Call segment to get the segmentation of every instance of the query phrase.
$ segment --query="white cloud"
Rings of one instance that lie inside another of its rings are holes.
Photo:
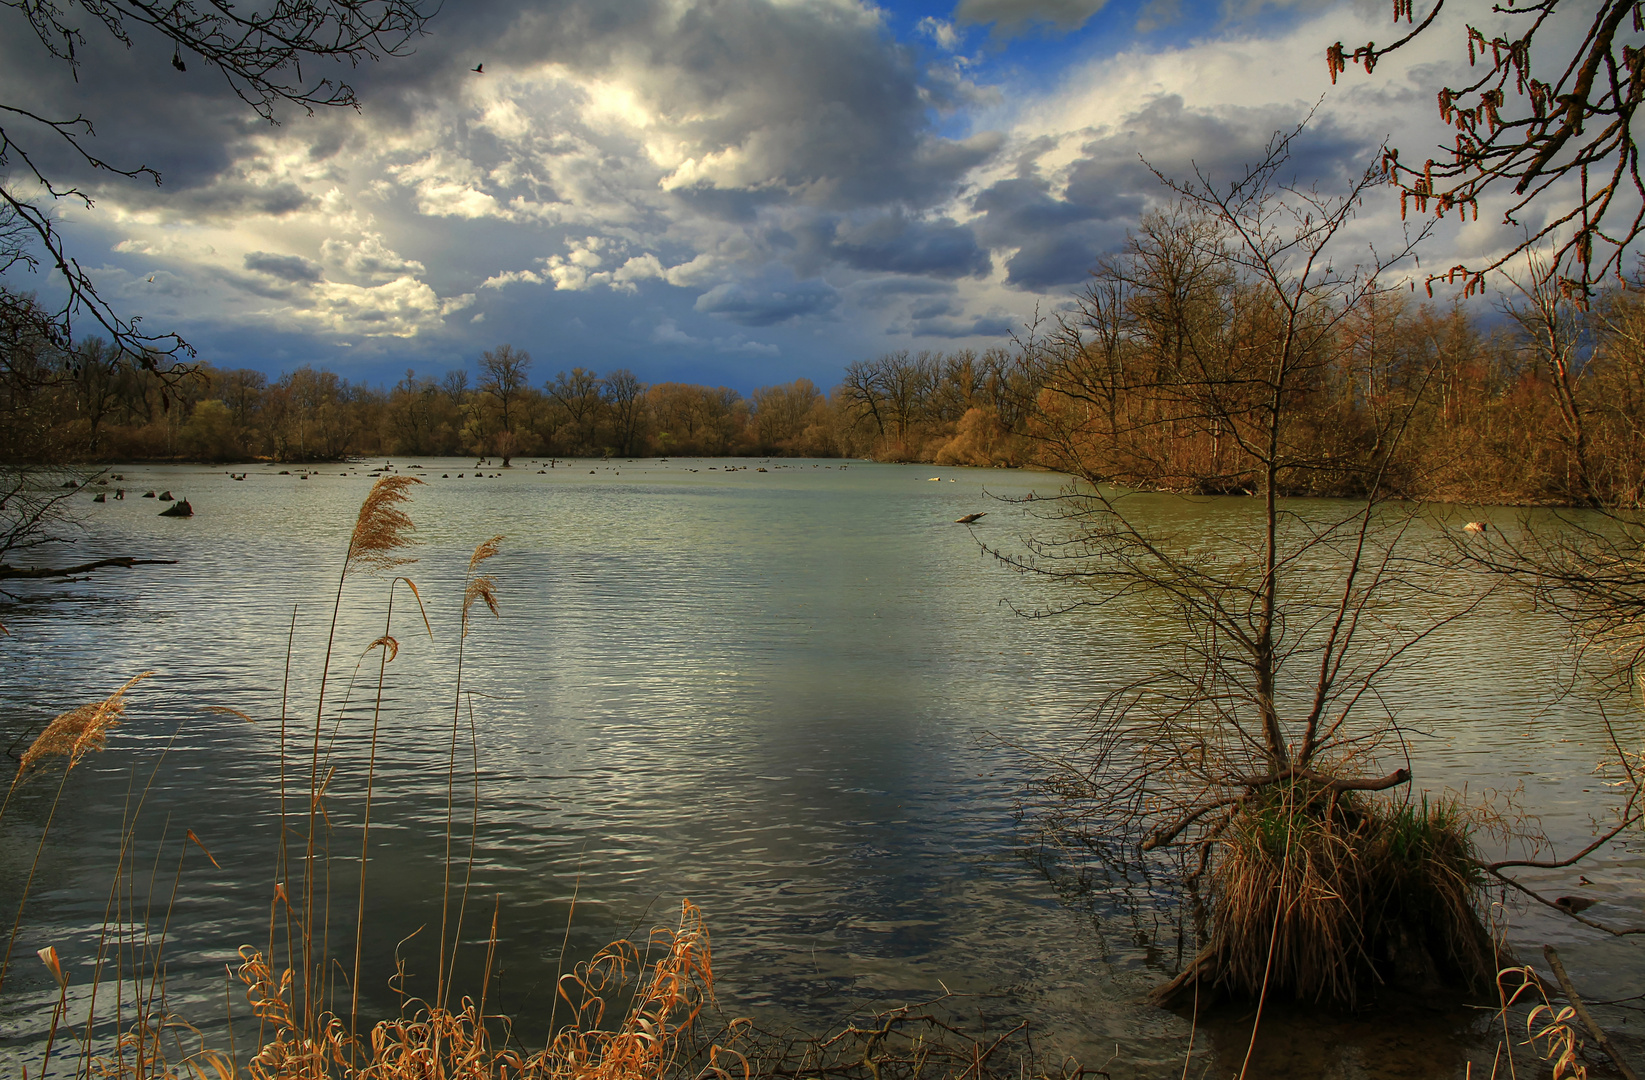
[[[406,276],[420,276],[427,271],[422,262],[404,258],[386,246],[382,234],[375,232],[365,232],[356,239],[329,237],[321,244],[320,253],[328,268],[340,270],[351,277],[370,282],[382,282]]]
[[[958,48],[960,41],[960,36],[951,22],[928,15],[918,23],[918,29],[942,49],[952,52]]]
[[[441,301],[428,285],[409,277],[403,277],[380,285],[364,286],[334,282],[322,282],[313,288],[311,306],[291,309],[291,316],[316,328],[332,333],[407,338],[437,328],[449,301]],[[466,306],[462,298],[457,298],[457,307]]]
[[[651,331],[650,340],[657,344],[683,346],[700,346],[706,344],[705,340],[691,335],[679,329],[674,319],[665,319]]]

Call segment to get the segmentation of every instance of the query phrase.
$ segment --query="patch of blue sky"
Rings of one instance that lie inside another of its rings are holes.
[[[930,29],[937,23],[945,24],[956,35],[951,52],[965,59],[965,74],[977,84],[1007,87],[1015,92],[1036,94],[1054,92],[1070,68],[1131,51],[1156,52],[1181,48],[1213,37],[1276,37],[1322,6],[1317,3],[1275,3],[1262,0],[1110,0],[1076,26],[1058,26],[1053,20],[1028,18],[1015,27],[959,22],[967,6],[947,0],[895,0],[881,7],[896,38],[914,47],[929,61],[937,61],[949,54]],[[1022,12],[1066,10],[1079,4],[1027,1],[1010,5]],[[1005,4],[983,0],[971,9],[1000,10]],[[961,131],[951,118],[941,127]]]

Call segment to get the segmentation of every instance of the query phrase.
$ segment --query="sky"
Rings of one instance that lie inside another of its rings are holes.
[[[446,0],[410,53],[340,73],[359,91],[360,110],[280,111],[277,126],[258,119],[204,63],[174,70],[170,43],[135,29],[129,48],[90,28],[77,72],[48,57],[14,6],[0,8],[0,102],[51,116],[86,115],[97,127],[92,149],[108,162],[158,169],[162,184],[90,172],[35,130],[6,124],[51,175],[78,183],[96,205],[55,204],[60,227],[106,297],[150,332],[177,330],[212,364],[281,373],[310,363],[374,385],[468,366],[501,342],[530,352],[537,382],[574,366],[750,390],[804,376],[828,389],[848,363],[890,352],[1007,346],[1033,319],[1064,307],[1102,255],[1118,250],[1144,214],[1170,201],[1157,175],[1232,178],[1274,135],[1314,114],[1289,168],[1298,181],[1340,191],[1390,137],[1417,161],[1443,140],[1434,90],[1462,66],[1462,19],[1447,20],[1367,74],[1353,67],[1332,86],[1325,48],[1396,37],[1389,0],[910,0],[878,6],[858,0]],[[1485,206],[1478,225],[1444,221],[1422,249],[1425,267],[1502,251],[1514,239]],[[1399,242],[1398,196],[1377,188],[1352,227],[1349,259]],[[50,276],[12,273],[9,285],[51,295]]]

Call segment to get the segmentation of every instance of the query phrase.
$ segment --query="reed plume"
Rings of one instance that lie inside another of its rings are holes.
[[[495,580],[488,575],[476,572],[481,564],[498,553],[503,538],[499,535],[485,541],[476,547],[470,559],[462,609],[463,633],[467,634],[470,609],[476,601],[483,601],[495,617],[499,614]]]
[[[135,684],[153,675],[152,671],[141,673],[129,680],[108,697],[100,701],[86,704],[61,714],[51,721],[20,758],[19,778],[48,758],[68,757],[68,769],[74,768],[87,753],[105,749],[108,731],[118,724],[126,706],[126,694]]]
[[[0,987],[4,984],[11,954],[17,939],[27,898],[69,774],[87,753],[102,750],[106,745],[108,730],[117,724],[125,709],[127,692],[137,683],[151,676],[154,672],[143,672],[129,680],[107,698],[66,712],[52,720],[24,753],[0,811],[2,815],[20,781],[49,757],[67,757],[68,763],[59,782],[29,870],[12,928],[0,964]]]
[[[344,585],[349,575],[359,569],[373,575],[415,561],[400,553],[413,543],[414,524],[400,506],[410,499],[408,488],[422,482],[414,477],[390,476],[378,478],[361,506],[338,583],[321,674],[312,744],[302,906],[303,994],[303,1014],[306,1020],[315,1017],[319,977],[313,956],[313,925],[315,878],[316,832],[324,790],[321,782],[320,745],[330,666]]]
[[[378,479],[362,505],[351,539],[344,574],[360,569],[374,574],[416,561],[397,552],[415,542],[410,535],[416,527],[399,505],[410,500],[409,486],[423,483],[415,477],[389,476]]]

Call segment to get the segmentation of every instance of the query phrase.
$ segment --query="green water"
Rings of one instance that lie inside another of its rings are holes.
[[[421,542],[408,572],[426,600],[433,640],[400,594],[393,631],[403,648],[389,668],[368,881],[366,1013],[384,1015],[395,942],[427,926],[405,949],[417,988],[433,978],[461,579],[470,549],[493,533],[505,536],[493,572],[503,615],[481,614],[465,646],[482,803],[467,941],[483,939],[497,897],[502,970],[491,997],[530,1034],[544,1029],[560,953],[582,957],[613,937],[673,919],[684,897],[707,912],[722,1007],[769,1024],[822,1028],[866,1006],[964,994],[963,1011],[1002,1026],[1031,1017],[1038,1045],[1123,1076],[1180,1075],[1191,1025],[1140,1000],[1173,969],[1174,930],[1140,923],[1123,897],[1066,897],[1024,855],[1014,810],[1033,757],[1072,745],[1084,706],[1147,670],[1172,630],[1117,607],[1029,621],[1010,609],[1059,603],[1058,587],[1012,574],[980,550],[1035,528],[1007,498],[1058,490],[1048,473],[778,460],[594,462],[475,471],[472,461],[394,461],[427,481],[410,504]],[[296,616],[289,696],[292,732],[308,740],[336,575],[368,477],[364,467],[324,466],[307,480],[255,465],[244,482],[207,467],[120,467],[130,498],[81,507],[88,530],[74,552],[176,558],[177,566],[105,571],[88,583],[21,585],[0,609],[5,739],[152,668],[110,744],[69,779],[0,1005],[0,1063],[33,1061],[54,995],[33,950],[54,943],[70,969],[85,973],[103,914],[126,794],[155,771],[139,827],[149,859],[160,836],[192,828],[221,864],[186,863],[169,943],[172,1006],[215,1023],[236,946],[265,939],[279,805],[279,716],[288,627]],[[1445,632],[1385,682],[1382,699],[1411,733],[1418,787],[1513,790],[1565,849],[1585,837],[1603,796],[1589,772],[1603,750],[1592,710],[1555,692],[1564,643],[1557,628],[1501,602]],[[1478,1012],[1416,1007],[1396,1025],[1278,1005],[1266,1020],[1253,1075],[1458,1077],[1495,1047]],[[1557,916],[1510,910],[1508,938],[1527,955],[1552,940],[1596,998],[1624,997],[1645,981],[1645,942],[1599,940]],[[362,682],[335,734],[338,911],[353,905],[360,769],[370,728]],[[328,739],[362,649],[382,632],[386,583],[359,575],[346,584],[324,727]],[[0,910],[11,912],[55,787],[27,787],[0,832]],[[1641,921],[1638,845],[1585,870],[1610,922]],[[1205,1021],[1195,1035],[1193,1073],[1238,1071],[1250,1019],[1237,1011]],[[1250,513],[1251,502],[1161,500],[1137,505],[1178,531]],[[195,518],[159,519],[149,487],[189,498]],[[225,704],[260,718],[256,725],[204,710]],[[1625,1034],[1643,1027],[1622,1010],[1609,1018]],[[1560,892],[1576,886],[1574,873],[1544,876]],[[986,510],[973,532],[953,519]]]

